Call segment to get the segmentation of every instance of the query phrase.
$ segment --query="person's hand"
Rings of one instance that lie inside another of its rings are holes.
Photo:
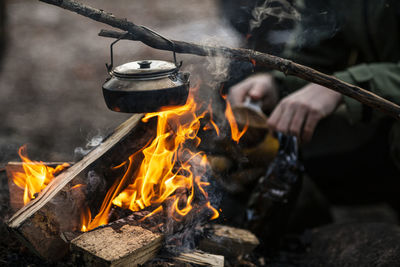
[[[262,101],[262,108],[265,110],[272,110],[276,104],[278,100],[278,94],[277,89],[274,82],[274,78],[269,74],[257,74],[250,77],[237,84],[230,88],[229,92],[228,99],[232,105],[237,105],[243,103],[247,97],[250,97],[253,102]]]
[[[306,142],[310,141],[312,137],[317,124],[320,120],[333,112],[342,100],[342,95],[325,87],[315,84],[308,84],[308,85],[284,98],[283,98],[275,108],[268,120],[269,126],[274,130],[287,134],[291,134],[299,137],[301,141]]]

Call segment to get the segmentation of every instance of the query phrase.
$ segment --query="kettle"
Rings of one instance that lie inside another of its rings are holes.
[[[110,47],[111,55],[111,65],[106,64],[110,76],[105,82],[102,87],[105,101],[108,108],[116,112],[135,113],[142,113],[155,112],[160,110],[164,107],[179,106],[185,104],[188,96],[189,88],[189,73],[180,71],[181,64],[176,63],[176,56],[174,50],[174,63],[160,60],[144,60],[129,62],[113,68],[113,46],[119,39],[112,43]]]

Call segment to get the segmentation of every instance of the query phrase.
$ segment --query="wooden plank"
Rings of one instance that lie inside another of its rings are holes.
[[[227,257],[231,257],[237,258],[238,256],[246,254],[252,252],[259,244],[259,240],[254,234],[247,230],[243,229],[236,228],[228,226],[215,224],[211,226],[210,235],[200,241],[199,248],[204,251],[223,255]]]
[[[147,123],[141,122],[142,114],[135,114],[121,125],[101,144],[81,160],[59,175],[33,200],[13,215],[6,224],[30,247],[40,256],[49,260],[56,260],[63,257],[68,251],[68,245],[62,238],[62,233],[79,231],[81,222],[80,215],[84,205],[88,205],[92,210],[98,210],[107,192],[117,177],[111,168],[118,165],[127,160],[128,156],[139,150],[154,136],[155,127],[154,120]],[[78,184],[85,185],[76,190],[71,189]]]
[[[82,234],[71,242],[72,257],[75,264],[89,266],[137,266],[155,257],[162,246],[163,238],[162,234],[154,233],[139,226],[125,224],[118,228],[111,225],[93,230],[93,231]]]
[[[208,266],[223,267],[224,265],[224,256],[220,255],[216,255],[204,252],[199,250],[194,250],[196,251],[186,252],[180,253],[179,255],[172,257],[172,259],[179,262],[179,261],[192,264],[196,266],[197,265],[204,266]]]

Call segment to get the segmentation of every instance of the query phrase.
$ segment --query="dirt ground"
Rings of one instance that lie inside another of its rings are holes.
[[[112,40],[96,36],[98,32],[107,26],[53,6],[38,1],[24,0],[7,0],[7,42],[6,51],[0,67],[0,112],[2,118],[0,126],[0,169],[7,161],[18,160],[17,149],[26,143],[29,156],[35,160],[52,161],[74,161],[74,148],[85,147],[89,140],[96,136],[105,136],[131,115],[109,111],[104,102],[101,87],[107,76],[105,65],[109,60],[109,46]],[[201,43],[214,43],[237,46],[237,35],[219,16],[216,0],[154,0],[150,1],[132,0],[87,0],[80,2],[108,11],[119,17],[124,17],[135,23],[149,27],[170,38]],[[131,41],[122,41],[116,46],[115,53],[116,64],[142,59],[157,59],[172,60],[172,53],[159,51]],[[1,225],[0,264],[22,265],[37,264],[37,258],[28,255],[4,230]],[[8,216],[8,201],[6,177],[3,172],[0,177],[0,217]],[[178,56],[184,63],[184,68],[192,71],[192,76],[196,76],[195,68],[205,69],[207,60],[192,56]]]

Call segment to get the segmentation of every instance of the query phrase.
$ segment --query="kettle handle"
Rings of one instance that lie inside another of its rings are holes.
[[[130,34],[128,33],[126,33],[122,35],[116,40],[114,41],[110,44],[110,64],[105,63],[106,67],[107,70],[111,77],[112,75],[113,63],[114,59],[113,52],[113,47],[115,44],[126,36]]]
[[[176,56],[175,45],[175,43],[169,39],[154,31],[144,26],[140,26],[140,27],[154,35],[155,35],[163,39],[169,43],[171,44],[173,53],[174,62],[175,66],[179,69],[182,65],[182,61],[178,62],[180,63],[178,64]],[[110,64],[105,63],[108,74],[109,72],[110,76],[112,71],[114,58],[113,53],[113,47],[116,43],[131,33],[127,32],[119,37],[117,40],[113,41],[110,45]]]
[[[140,27],[154,35],[155,35],[163,39],[171,44],[172,51],[173,53],[174,63],[177,68],[180,68],[182,65],[182,61],[178,62],[180,63],[178,64],[176,56],[175,45],[175,43],[169,39],[156,32],[145,26],[141,25]]]

